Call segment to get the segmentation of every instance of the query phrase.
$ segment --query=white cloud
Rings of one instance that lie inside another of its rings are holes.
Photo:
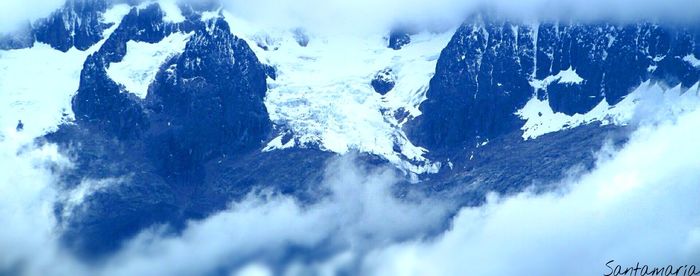
[[[637,262],[652,265],[700,265],[700,206],[698,199],[700,188],[700,110],[680,117],[676,122],[667,121],[658,127],[646,126],[635,132],[628,145],[610,159],[600,161],[597,169],[573,183],[563,183],[561,190],[539,195],[524,193],[514,197],[500,199],[492,198],[487,205],[476,208],[465,208],[456,216],[452,228],[442,236],[432,241],[413,241],[380,249],[366,256],[364,267],[369,274],[388,275],[458,275],[466,273],[476,275],[600,275],[611,272],[604,264],[615,259],[614,265],[635,266]]]
[[[394,198],[389,191],[396,179],[391,171],[384,169],[367,171],[355,165],[352,157],[343,157],[329,165],[325,184],[331,193],[329,197],[310,205],[300,204],[292,198],[261,191],[202,221],[191,222],[181,235],[166,235],[158,229],[147,230],[102,264],[92,265],[79,262],[63,251],[57,240],[59,234],[52,211],[52,203],[60,198],[53,188],[55,180],[46,166],[46,162],[68,165],[52,145],[36,149],[23,147],[32,138],[10,130],[3,132],[0,154],[4,162],[0,178],[0,248],[14,248],[0,255],[0,271],[16,268],[28,275],[46,274],[97,275],[136,275],[144,273],[194,275],[213,271],[243,268],[242,274],[309,274],[332,275],[340,271],[351,271],[379,275],[457,275],[467,272],[477,275],[511,275],[525,273],[535,275],[585,275],[607,273],[606,262],[615,260],[614,264],[635,265],[637,261],[654,265],[675,265],[692,264],[700,259],[700,210],[697,197],[700,192],[700,147],[696,146],[700,135],[700,110],[669,120],[653,121],[635,132],[627,145],[618,152],[604,152],[597,168],[576,181],[562,183],[558,190],[542,194],[525,193],[509,198],[491,198],[485,206],[462,209],[446,232],[438,237],[426,239],[426,233],[440,228],[451,204],[428,199],[412,203]],[[286,258],[289,248],[324,249],[304,258]]]
[[[3,131],[0,141],[0,155],[3,161],[0,171],[0,225],[0,247],[14,250],[0,252],[0,273],[28,275],[138,275],[145,274],[168,275],[200,275],[219,269],[242,266],[241,275],[265,275],[272,271],[266,265],[278,263],[290,246],[309,250],[322,249],[330,253],[352,248],[353,252],[361,253],[376,247],[421,236],[430,231],[439,231],[453,206],[427,198],[409,202],[395,198],[391,192],[391,187],[398,179],[395,171],[387,168],[368,170],[358,167],[351,153],[329,163],[323,184],[330,192],[329,196],[314,204],[301,204],[291,197],[275,194],[268,191],[256,191],[240,202],[232,204],[229,209],[201,221],[191,222],[183,233],[175,236],[164,234],[167,227],[156,227],[146,230],[109,258],[98,264],[83,263],[65,250],[59,241],[62,226],[57,223],[53,209],[55,202],[68,200],[71,204],[80,197],[81,186],[71,194],[57,189],[57,180],[51,169],[71,166],[70,162],[59,154],[55,144],[37,148],[31,146],[32,138],[27,132]],[[321,255],[315,267],[307,268],[305,263],[298,268],[332,272],[349,265],[346,253],[329,259]],[[88,180],[84,185],[96,184]]]
[[[0,148],[3,165],[0,169],[0,225],[0,248],[12,248],[16,250],[0,252],[0,273],[31,275],[55,274],[62,275],[136,275],[146,274],[167,275],[199,275],[223,267],[252,263],[244,267],[243,275],[266,273],[265,263],[277,262],[289,246],[310,249],[321,248],[330,252],[350,248],[360,253],[377,246],[388,245],[399,239],[408,239],[441,229],[451,207],[447,204],[428,199],[407,202],[394,198],[390,187],[398,180],[393,169],[382,168],[369,171],[357,166],[353,154],[342,156],[328,165],[326,178],[322,184],[331,194],[317,203],[304,205],[292,198],[265,191],[255,192],[239,203],[233,203],[229,209],[201,221],[191,222],[181,235],[173,236],[164,234],[165,227],[155,227],[145,231],[112,256],[99,265],[83,263],[65,251],[59,241],[61,227],[54,217],[53,204],[58,201],[74,199],[73,193],[66,195],[56,189],[57,178],[52,174],[50,165],[71,166],[70,162],[59,154],[55,145],[49,145],[38,148],[30,147],[32,136],[9,129],[3,133]],[[335,266],[322,264],[330,271],[335,271]],[[336,258],[337,265],[345,265]]]
[[[423,25],[442,24],[453,25],[462,22],[470,13],[482,9],[494,11],[500,15],[530,20],[534,18],[599,19],[633,20],[643,18],[663,18],[675,20],[692,20],[696,22],[700,12],[700,2],[693,0],[669,0],[665,1],[647,0],[523,0],[519,1],[503,0],[359,0],[352,1],[342,0],[261,0],[257,1],[237,0],[223,0],[227,9],[235,15],[263,25],[288,28],[301,27],[316,31],[348,32],[372,30],[385,30],[398,23]]]
[[[166,275],[178,274],[193,275],[205,273],[224,264],[244,263],[250,261],[262,262],[269,261],[275,262],[289,246],[310,249],[320,248],[331,251],[350,248],[358,252],[404,239],[409,239],[439,228],[447,216],[448,204],[425,199],[420,203],[407,203],[392,196],[390,188],[397,179],[392,170],[385,169],[367,171],[357,166],[352,155],[346,155],[328,165],[328,174],[323,184],[330,189],[331,195],[319,203],[303,206],[290,197],[264,193],[250,196],[241,202],[232,205],[230,209],[199,222],[192,222],[181,236],[162,238],[159,229],[146,231],[115,256],[104,269],[110,275],[136,275],[152,273]],[[260,271],[260,265],[253,265],[254,271]]]
[[[66,0],[4,0],[0,2],[0,34],[14,31],[23,24],[46,16],[61,6]]]
[[[492,9],[503,15],[529,18],[551,17],[595,19],[599,18],[632,19],[661,17],[676,20],[690,20],[695,23],[700,13],[700,2],[693,0],[587,0],[524,0],[520,1],[504,0],[355,0],[260,0],[256,1],[240,0],[219,0],[233,14],[264,26],[288,28],[302,27],[314,31],[324,31],[345,32],[379,30],[383,31],[398,23],[453,25],[460,23],[470,13],[481,8]],[[12,32],[23,23],[47,16],[65,2],[65,0],[0,0],[0,33]],[[186,1],[203,1],[201,0],[182,0]]]
[[[394,198],[389,190],[396,180],[392,171],[386,169],[368,170],[358,167],[351,156],[343,157],[329,164],[324,184],[331,194],[317,203],[304,205],[289,197],[261,191],[204,220],[190,223],[181,235],[164,234],[157,228],[145,231],[112,257],[97,265],[82,263],[66,253],[57,240],[60,232],[52,212],[53,203],[63,197],[54,189],[56,180],[46,164],[70,165],[51,145],[38,148],[26,147],[32,138],[28,133],[5,129],[0,144],[0,226],[0,248],[13,248],[0,254],[0,272],[21,272],[26,275],[57,274],[81,275],[200,274],[218,269],[235,270],[242,268],[241,274],[310,274],[331,275],[344,271],[381,275],[458,275],[466,272],[477,275],[516,275],[524,272],[534,275],[590,275],[610,272],[604,264],[611,260],[624,266],[635,265],[637,261],[653,265],[689,265],[700,260],[700,210],[697,197],[700,192],[700,148],[696,145],[700,137],[700,110],[680,115],[663,112],[646,112],[652,107],[644,107],[644,114],[661,114],[662,120],[640,120],[644,125],[634,132],[629,143],[619,152],[603,152],[597,168],[575,181],[564,181],[558,190],[542,194],[525,193],[507,198],[491,198],[485,206],[461,209],[450,228],[438,237],[427,238],[426,233],[440,229],[446,215],[453,206],[435,199],[424,199],[420,202],[408,202]],[[298,258],[298,254],[284,255],[292,248],[312,250],[314,254]]]
[[[25,132],[16,132],[12,130],[0,131],[0,226],[0,274],[15,274],[20,272],[27,275],[67,274],[77,271],[74,263],[68,255],[62,252],[56,241],[56,222],[53,212],[53,203],[57,196],[57,192],[54,188],[55,179],[49,166],[54,165],[58,168],[71,165],[68,161],[58,153],[56,145],[49,145],[37,148],[29,146],[33,138]]]

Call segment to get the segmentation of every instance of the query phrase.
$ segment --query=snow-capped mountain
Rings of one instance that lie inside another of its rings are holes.
[[[477,17],[468,21],[460,28],[442,53],[427,95],[428,100],[422,105],[423,116],[416,120],[415,139],[433,149],[472,141],[478,143],[522,127],[523,123],[516,113],[529,103],[531,108],[539,102],[545,102],[540,113],[559,113],[569,116],[588,113],[602,104],[605,110],[620,103],[633,91],[647,81],[668,88],[678,87],[696,94],[700,72],[696,62],[700,49],[700,28],[687,28],[661,25],[648,22],[622,25],[605,24],[555,23],[522,24]]]
[[[526,22],[510,21],[483,12],[469,16],[461,26],[439,30],[400,28],[362,35],[317,33],[294,26],[282,29],[259,26],[210,3],[196,4],[161,1],[70,0],[52,14],[0,38],[0,93],[3,97],[0,136],[24,134],[40,143],[56,144],[73,165],[59,170],[61,191],[80,195],[59,201],[53,209],[64,245],[85,256],[109,254],[146,228],[167,223],[175,233],[185,228],[188,221],[206,218],[249,194],[266,189],[293,196],[303,203],[317,202],[327,191],[315,185],[324,175],[324,167],[334,155],[356,152],[365,167],[389,166],[403,177],[394,193],[405,199],[417,194],[453,199],[463,205],[481,205],[490,191],[505,194],[519,192],[532,185],[546,191],[549,181],[566,176],[575,165],[586,171],[594,166],[597,151],[612,140],[613,147],[624,144],[636,111],[649,101],[668,102],[662,112],[683,112],[700,104],[700,27],[648,21],[631,23]]]

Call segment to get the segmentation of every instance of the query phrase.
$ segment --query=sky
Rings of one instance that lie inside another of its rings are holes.
[[[13,31],[30,21],[33,21],[46,16],[59,7],[66,1],[64,0],[4,0],[0,2],[0,33],[4,33]]]
[[[619,20],[636,20],[642,18],[661,18],[696,22],[700,14],[700,1],[689,0],[517,0],[339,0],[220,0],[225,8],[236,15],[263,25],[290,28],[300,27],[320,31],[353,31],[379,28],[383,29],[402,24],[425,26],[459,24],[470,12],[484,8],[495,10],[499,14],[531,20],[535,18],[591,19],[612,18]],[[66,0],[0,0],[0,33],[15,30],[18,25],[47,15]],[[186,1],[203,1],[201,0],[182,0]]]
[[[261,24],[286,27],[297,25],[308,29],[322,31],[345,31],[378,28],[384,29],[396,25],[438,26],[459,24],[471,13],[479,9],[493,10],[497,15],[524,20],[534,20],[538,18],[559,18],[565,20],[575,19],[582,20],[612,19],[624,21],[644,19],[663,19],[684,21],[689,20],[696,22],[700,14],[700,1],[690,0],[519,0],[357,0],[350,1],[344,0],[260,0],[256,1],[238,0],[224,0],[225,6],[228,10],[236,15]]]

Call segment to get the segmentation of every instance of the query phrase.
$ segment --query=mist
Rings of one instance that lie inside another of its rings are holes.
[[[260,188],[238,202],[232,202],[228,209],[199,221],[191,221],[181,234],[171,234],[163,224],[145,230],[104,261],[97,264],[84,263],[67,252],[58,241],[61,233],[51,211],[52,203],[62,199],[55,187],[57,179],[50,167],[70,166],[70,162],[59,154],[55,146],[31,147],[31,139],[9,130],[3,133],[0,199],[0,247],[17,249],[0,253],[0,271],[13,274],[130,275],[149,273],[191,275],[211,273],[232,273],[266,275],[292,275],[354,273],[370,275],[451,275],[467,273],[481,275],[513,275],[525,271],[539,275],[585,275],[609,273],[606,263],[613,261],[612,265],[633,266],[637,263],[662,266],[694,265],[700,258],[700,211],[697,196],[700,192],[700,146],[700,110],[642,121],[627,145],[617,151],[609,147],[601,149],[596,167],[579,178],[560,181],[552,191],[536,194],[527,191],[511,197],[490,196],[484,206],[459,208],[454,203],[437,198],[397,199],[390,190],[401,177],[389,168],[367,169],[359,165],[352,154],[340,156],[326,166],[324,179],[320,184],[330,193],[315,204],[303,204],[291,197]],[[450,217],[454,210],[460,210],[456,216]]]
[[[223,0],[224,6],[228,11],[237,16],[267,27],[290,28],[300,27],[317,32],[362,32],[370,30],[387,30],[397,26],[411,26],[417,28],[438,28],[458,25],[476,11],[486,11],[500,17],[526,21],[545,20],[581,20],[585,21],[608,20],[623,22],[642,20],[664,20],[676,22],[688,22],[697,23],[700,15],[700,2],[692,0],[670,0],[666,1],[646,0],[592,0],[588,1],[576,0],[524,0],[520,1],[500,0],[383,0],[379,1],[361,0],[356,1],[336,0],[300,0],[296,1],[274,0],[248,1],[242,0]]]
[[[155,225],[126,243],[123,248],[99,263],[85,263],[75,257],[60,244],[61,226],[54,217],[53,204],[67,200],[74,206],[79,205],[80,197],[73,196],[76,192],[58,190],[58,177],[53,170],[72,166],[70,161],[58,153],[56,145],[34,146],[22,133],[7,130],[10,134],[2,144],[3,165],[0,174],[3,178],[0,188],[0,223],[10,226],[0,229],[0,248],[15,248],[19,250],[0,252],[0,273],[31,275],[59,274],[78,275],[140,275],[145,274],[168,275],[198,275],[212,273],[222,269],[235,271],[242,266],[252,263],[261,263],[266,267],[286,267],[297,260],[295,256],[309,258],[320,262],[350,249],[357,255],[379,246],[384,246],[441,231],[456,205],[429,198],[397,199],[390,189],[401,179],[396,170],[386,167],[371,170],[359,165],[354,154],[339,156],[327,165],[324,180],[319,184],[330,193],[315,204],[303,204],[295,198],[260,188],[238,202],[232,202],[228,209],[200,221],[191,221],[182,233],[173,236],[166,225]],[[354,270],[355,264],[343,263],[342,267]],[[93,180],[85,180],[81,186],[91,187]]]
[[[28,23],[45,17],[65,3],[65,0],[5,0],[0,2],[0,34],[7,33],[12,33]]]
[[[107,274],[120,275],[138,275],[154,273],[160,275],[193,275],[210,273],[213,268],[239,265],[249,263],[263,263],[273,267],[289,262],[285,255],[292,248],[297,248],[303,257],[305,250],[331,253],[349,249],[358,254],[379,246],[426,235],[441,228],[449,213],[454,207],[449,203],[426,198],[411,202],[397,199],[393,195],[390,188],[399,179],[394,170],[383,168],[368,171],[358,165],[352,153],[338,158],[327,165],[325,179],[320,185],[329,189],[330,195],[318,203],[308,206],[302,205],[293,198],[264,191],[254,192],[241,202],[233,203],[228,210],[212,216],[203,221],[191,222],[182,234],[174,237],[163,237],[158,228],[146,231],[132,241],[110,261],[104,269]],[[326,259],[322,254],[315,258]],[[195,257],[191,252],[198,252]]]
[[[302,28],[316,32],[362,32],[391,29],[397,26],[409,26],[417,28],[446,28],[458,25],[474,12],[485,10],[499,16],[521,20],[532,21],[540,19],[633,21],[638,20],[665,20],[684,23],[697,23],[700,16],[700,2],[692,0],[668,0],[664,1],[650,0],[587,0],[524,0],[520,1],[500,0],[383,0],[376,1],[368,0],[349,1],[345,0],[262,0],[258,1],[236,0],[218,0],[223,8],[239,17],[268,28]],[[63,4],[66,0],[8,0],[0,2],[0,33],[12,32],[24,24],[46,16]],[[201,2],[205,0],[182,0],[180,1]]]
[[[517,275],[524,271],[533,275],[601,275],[611,272],[606,263],[613,260],[612,266],[633,267],[638,263],[663,267],[668,266],[700,265],[700,204],[697,199],[700,189],[700,148],[697,144],[700,134],[700,112],[696,111],[681,117],[676,121],[665,121],[657,126],[644,126],[634,133],[629,143],[620,152],[602,155],[596,169],[575,182],[559,184],[559,190],[539,195],[525,193],[509,198],[492,197],[486,205],[476,208],[465,208],[455,217],[452,228],[441,237],[430,241],[413,241],[378,250],[365,257],[365,269],[371,275],[456,275],[468,272],[474,275]]]

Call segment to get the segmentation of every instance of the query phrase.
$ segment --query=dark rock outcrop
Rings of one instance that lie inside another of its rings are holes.
[[[515,114],[534,94],[541,99],[548,99],[552,110],[570,115],[588,112],[603,100],[614,106],[644,81],[659,82],[663,85],[689,87],[700,80],[700,68],[694,67],[682,59],[690,55],[697,56],[700,45],[700,28],[692,29],[648,23],[617,25],[606,23],[543,23],[535,27],[484,17],[476,17],[467,21],[456,33],[441,54],[427,94],[428,100],[420,106],[424,114],[407,127],[411,137],[421,145],[437,150],[467,143],[475,145],[479,142],[519,129],[523,123]],[[574,72],[580,80],[561,80],[558,75],[563,71]]]
[[[208,160],[238,153],[260,147],[272,128],[266,108],[263,103],[266,90],[266,68],[259,62],[246,42],[232,35],[226,22],[222,20],[213,20],[207,28],[197,29],[187,44],[184,52],[163,65],[163,69],[159,72],[146,100],[149,111],[151,127],[148,133],[150,148],[155,149],[153,159],[168,177],[176,177],[172,174],[197,169],[191,166],[197,166]]]
[[[80,50],[85,50],[89,48],[99,41],[103,39],[103,32],[112,25],[106,24],[102,22],[102,16],[110,4],[107,0],[68,0],[63,6],[46,17],[21,27],[12,33],[0,35],[0,50],[17,49],[32,47],[36,41],[48,44],[55,49],[65,52],[74,47]]]
[[[393,89],[395,85],[395,81],[396,77],[393,75],[393,71],[388,68],[383,70],[382,70],[375,75],[371,81],[371,85],[378,94],[384,95]]]
[[[110,4],[105,0],[68,0],[63,7],[53,13],[48,17],[35,22],[34,27],[34,34],[37,41],[49,44],[54,48],[64,52],[74,47],[80,50],[86,50],[103,38],[103,31],[111,26],[101,22],[102,15]]]
[[[395,50],[399,50],[406,45],[408,45],[411,41],[410,33],[404,30],[400,29],[395,29],[390,32],[389,38],[388,47]]]
[[[157,4],[143,9],[133,9],[96,53],[87,58],[81,76],[80,87],[73,99],[73,108],[76,118],[75,124],[61,126],[59,130],[46,136],[47,141],[58,143],[72,158],[76,166],[63,174],[63,189],[72,189],[82,182],[107,180],[118,182],[87,197],[81,205],[90,208],[79,208],[70,217],[62,218],[65,243],[81,254],[98,256],[116,249],[123,240],[154,224],[169,224],[177,231],[190,219],[197,219],[224,208],[228,202],[251,191],[259,179],[250,175],[276,176],[269,171],[280,162],[305,162],[299,159],[315,160],[307,173],[310,178],[299,178],[287,184],[296,185],[315,177],[313,167],[317,174],[328,155],[312,152],[316,159],[303,154],[287,152],[270,154],[296,156],[280,158],[259,157],[259,161],[250,161],[251,156],[258,156],[264,141],[268,140],[272,127],[263,100],[266,90],[267,67],[261,64],[246,42],[232,35],[226,22],[219,18],[206,22],[199,21],[199,17],[178,24],[163,22],[163,13]],[[192,33],[185,50],[162,65],[144,100],[134,96],[107,76],[106,70],[112,62],[121,61],[125,55],[127,41],[158,42],[174,32]],[[65,210],[66,206],[59,204],[55,207],[58,218]]]
[[[532,39],[526,39],[533,36],[533,30],[524,27],[517,33],[513,32],[516,26],[506,22],[494,22],[479,21],[472,23],[464,24],[457,32],[442,52],[437,64],[435,76],[431,79],[426,101],[420,106],[424,114],[415,121],[411,134],[415,140],[431,149],[461,144],[467,141],[476,141],[510,131],[518,126],[520,122],[513,114],[516,108],[524,105],[534,92],[528,81],[534,65]]]

